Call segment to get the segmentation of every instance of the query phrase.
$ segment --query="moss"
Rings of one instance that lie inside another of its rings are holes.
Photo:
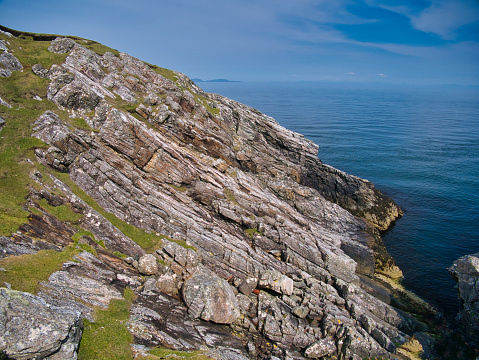
[[[184,192],[188,190],[186,187],[181,186],[177,186],[173,184],[167,184],[176,190],[182,192]]]
[[[149,355],[154,355],[150,357],[146,357],[146,359],[155,359],[159,358],[162,359],[167,357],[176,358],[190,359],[201,360],[207,360],[212,359],[207,356],[201,351],[177,351],[165,348],[158,347],[152,349],[148,351]]]
[[[236,205],[240,205],[239,204],[234,195],[231,189],[225,188],[224,187],[223,193],[226,199],[227,200],[232,203]]]
[[[257,234],[263,236],[263,234],[255,228],[251,229],[247,229],[243,231],[246,233],[247,237],[248,235],[251,239],[252,238]]]
[[[197,251],[197,248],[193,246],[187,244],[186,241],[175,239],[168,238],[168,240],[169,240],[176,243],[186,249],[191,249],[195,251]]]
[[[78,352],[78,360],[93,360],[97,359],[101,360],[118,359],[133,360],[133,353],[130,346],[133,342],[133,337],[127,327],[127,322],[129,318],[129,309],[135,298],[134,292],[127,288],[124,291],[124,300],[111,300],[107,310],[96,310],[94,316],[95,321],[91,322],[85,319],[83,333]]]
[[[70,245],[61,252],[57,252],[53,250],[43,250],[33,254],[28,254],[17,256],[11,256],[0,260],[0,267],[7,271],[0,271],[0,283],[3,284],[5,282],[11,284],[11,289],[28,292],[34,294],[37,292],[37,287],[39,282],[48,280],[49,276],[54,272],[61,270],[63,263],[73,260],[73,256],[82,251]]]

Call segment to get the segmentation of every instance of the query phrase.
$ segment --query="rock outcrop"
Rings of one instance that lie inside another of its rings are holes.
[[[34,295],[5,288],[0,288],[0,351],[12,359],[25,360],[33,358],[55,360],[77,360],[76,352],[80,341],[83,324],[81,313],[72,309],[68,304],[53,305],[47,302],[42,298]]]
[[[479,344],[477,336],[479,332],[479,253],[474,253],[476,254],[467,255],[457,259],[449,269],[449,271],[452,276],[457,282],[457,287],[462,308],[458,316],[458,320],[465,332],[467,337],[471,339],[474,343]]]
[[[301,135],[283,128],[273,119],[252,108],[216,94],[206,94],[183,74],[147,64],[124,53],[106,52],[100,55],[70,38],[56,38],[48,45],[49,52],[66,55],[65,61],[46,68],[39,64],[23,71],[31,71],[46,84],[45,97],[55,105],[31,121],[32,135],[46,144],[35,149],[36,160],[49,169],[50,177],[36,169],[30,175],[35,184],[30,190],[25,208],[32,212],[30,219],[15,235],[0,238],[2,257],[36,253],[42,249],[61,251],[72,244],[75,229],[51,215],[38,202],[45,201],[52,207],[67,206],[80,215],[79,226],[92,233],[80,239],[89,251],[80,251],[58,271],[39,284],[38,295],[50,303],[66,304],[83,318],[94,321],[94,308],[107,308],[111,300],[123,298],[123,288],[132,289],[137,296],[130,310],[129,329],[136,343],[148,347],[163,346],[177,350],[212,349],[210,355],[220,359],[222,353],[237,359],[275,357],[287,359],[326,358],[358,359],[367,357],[404,358],[397,350],[417,331],[424,331],[424,326],[408,314],[391,306],[388,292],[377,298],[362,278],[395,266],[382,247],[379,231],[387,228],[401,213],[399,207],[367,181],[347,174],[322,163],[317,157],[318,146]],[[148,252],[122,232],[56,176],[56,172],[64,173],[102,208],[123,222],[141,229],[163,242]],[[83,119],[87,126],[73,126],[69,118]]]

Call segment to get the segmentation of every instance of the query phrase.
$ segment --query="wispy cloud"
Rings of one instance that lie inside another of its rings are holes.
[[[452,1],[448,0],[434,0],[430,6],[417,16],[411,16],[411,22],[414,27],[422,31],[438,34],[444,39],[455,39],[454,32],[460,27],[479,20],[479,2],[476,0],[456,0]]]

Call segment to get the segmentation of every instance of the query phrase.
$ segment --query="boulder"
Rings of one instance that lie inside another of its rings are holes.
[[[11,75],[11,71],[16,71],[24,69],[22,65],[16,57],[11,54],[7,52],[3,52],[1,53],[0,54],[0,75],[4,77],[8,77]]]
[[[32,66],[32,69],[33,73],[42,78],[49,78],[50,73],[48,69],[46,69],[40,64],[36,64]]]
[[[266,270],[260,274],[259,282],[259,286],[265,289],[269,289],[281,294],[292,295],[293,291],[293,287],[294,283],[292,279],[282,274],[275,270]]]
[[[159,276],[156,282],[156,286],[160,291],[169,295],[177,295],[178,293],[178,281],[179,281],[178,277],[175,273],[171,272],[166,273]]]
[[[186,280],[183,286],[182,292],[183,298],[188,308],[189,314],[194,318],[200,318],[207,321],[211,321],[216,323],[229,324],[238,318],[240,314],[238,303],[232,288],[225,280],[220,278],[211,272],[205,269],[199,270]]]
[[[138,262],[138,270],[141,274],[148,275],[153,275],[157,273],[158,271],[158,266],[157,261],[154,255],[150,254],[146,254],[146,255],[141,256]]]
[[[80,312],[71,310],[67,307],[49,305],[43,298],[31,294],[4,288],[0,288],[0,334],[0,350],[10,358],[21,360],[34,358],[77,360],[77,351],[81,336],[83,324]]]
[[[76,44],[75,41],[69,38],[65,38],[57,37],[56,39],[51,42],[51,44],[48,49],[51,52],[59,54],[64,54],[69,52],[74,46]]]

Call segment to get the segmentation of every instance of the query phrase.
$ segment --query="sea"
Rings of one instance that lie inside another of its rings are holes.
[[[404,210],[404,215],[383,236],[386,247],[404,273],[403,285],[440,309],[449,318],[458,312],[459,304],[456,283],[447,270],[456,259],[464,255],[479,252],[479,87],[386,85],[382,84],[332,83],[311,82],[291,83],[206,82],[197,83],[204,91],[217,93],[255,108],[277,120],[282,126],[304,135],[319,146],[318,156],[324,163],[373,182],[378,189],[393,199]]]

